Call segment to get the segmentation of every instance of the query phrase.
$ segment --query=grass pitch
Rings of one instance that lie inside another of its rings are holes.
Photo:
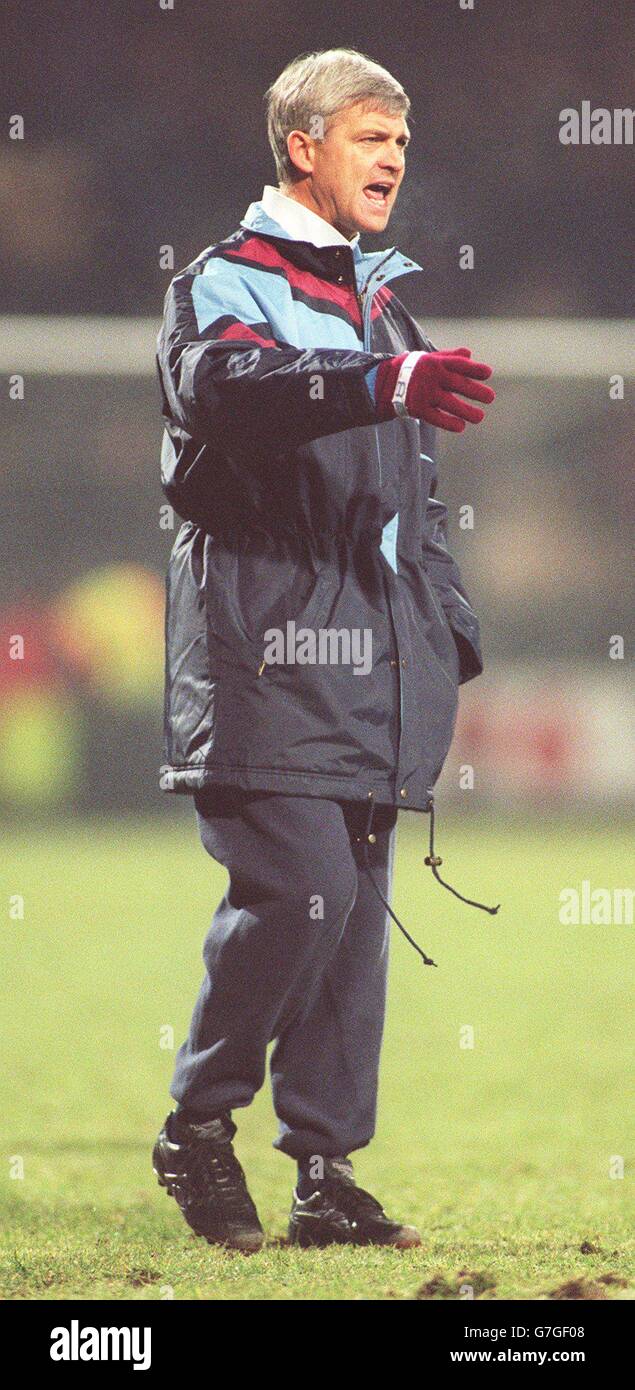
[[[227,878],[199,845],[193,813],[185,818],[24,831],[5,838],[4,899],[23,894],[24,920],[5,915],[2,943],[3,1060],[0,1294],[11,1299],[376,1300],[473,1296],[488,1299],[567,1297],[628,1299],[633,1297],[632,1144],[628,1080],[632,1063],[631,970],[633,926],[560,925],[560,889],[629,884],[630,850],[627,827],[440,819],[438,842],[449,880],[471,896],[503,904],[497,919],[463,906],[436,884],[423,864],[428,817],[405,812],[400,818],[395,881],[395,909],[440,966],[426,970],[395,928],[392,940],[391,982],[381,1082],[378,1133],[371,1146],[354,1156],[357,1178],[396,1216],[419,1224],[424,1247],[405,1253],[376,1249],[289,1250],[283,1244],[295,1167],[271,1147],[276,1125],[266,1089],[249,1110],[237,1111],[237,1148],[269,1238],[262,1252],[250,1258],[213,1249],[193,1237],[151,1173],[150,1147],[166,1112],[174,1052],[160,1045],[167,1025],[180,1045],[200,981],[202,940]]]

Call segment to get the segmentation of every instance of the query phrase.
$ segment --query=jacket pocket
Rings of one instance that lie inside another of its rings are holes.
[[[214,549],[210,542],[206,579],[208,620],[212,634],[233,651],[248,651],[250,663],[255,655],[261,659],[266,644],[265,633],[275,628],[285,633],[287,623],[294,622],[297,629],[301,627],[319,628],[330,611],[336,588],[336,578],[326,566],[316,566],[294,558],[276,556],[269,551],[247,550],[243,552]]]

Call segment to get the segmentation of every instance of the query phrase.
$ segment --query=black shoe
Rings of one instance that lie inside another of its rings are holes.
[[[228,1114],[202,1123],[186,1123],[171,1112],[153,1148],[153,1169],[160,1183],[177,1202],[186,1221],[195,1233],[206,1238],[210,1244],[216,1243],[249,1253],[259,1250],[264,1242],[264,1234],[253,1202],[248,1191],[243,1170],[233,1151],[232,1141],[237,1128]]]
[[[345,1158],[324,1159],[325,1175],[321,1187],[305,1199],[301,1199],[295,1190],[288,1231],[289,1243],[303,1247],[328,1245],[332,1243],[362,1245],[387,1245],[402,1249],[421,1245],[421,1238],[415,1227],[402,1225],[388,1219],[379,1203],[367,1192],[355,1186],[352,1164]]]

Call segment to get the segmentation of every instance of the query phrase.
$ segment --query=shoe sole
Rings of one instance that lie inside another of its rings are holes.
[[[370,1247],[402,1250],[420,1247],[422,1242],[419,1232],[414,1228],[405,1228],[391,1240],[381,1241],[360,1241],[312,1236],[310,1232],[296,1227],[290,1227],[288,1233],[288,1245],[306,1249],[313,1248],[325,1248],[331,1245],[347,1245],[362,1249]]]
[[[184,1217],[189,1228],[196,1237],[203,1239],[211,1246],[237,1251],[246,1254],[255,1254],[262,1248],[265,1239],[264,1234],[259,1232],[247,1233],[242,1237],[231,1240],[220,1240],[207,1236],[204,1232],[193,1227]],[[168,1196],[174,1198],[175,1194],[172,1187],[153,1166],[153,1171],[157,1179],[158,1185],[166,1191]]]

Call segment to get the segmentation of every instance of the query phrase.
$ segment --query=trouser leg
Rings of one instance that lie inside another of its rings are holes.
[[[340,805],[333,800],[216,789],[212,795],[197,799],[197,821],[205,849],[228,870],[230,882],[213,919],[203,950],[206,972],[194,1011],[188,1038],[178,1052],[171,1087],[172,1097],[197,1114],[205,1115],[249,1104],[264,1080],[267,1044],[309,1006],[328,962],[338,946],[358,890],[358,872]],[[324,903],[321,914],[315,895]]]
[[[330,954],[314,996],[279,1035],[271,1057],[272,1091],[280,1126],[275,1146],[295,1158],[344,1155],[367,1144],[375,1131],[379,1061],[384,1022],[390,919],[370,880],[360,848],[354,848],[358,869],[358,887],[355,901],[335,951]],[[377,807],[373,825],[376,843],[368,848],[370,867],[383,895],[390,902],[396,831],[396,809]],[[342,810],[350,836],[363,832],[368,809],[365,805],[349,805]]]

